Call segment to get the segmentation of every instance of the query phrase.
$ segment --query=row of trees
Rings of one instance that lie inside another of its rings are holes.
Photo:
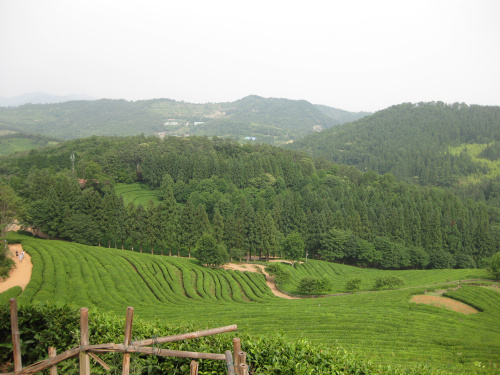
[[[288,237],[294,232],[299,235],[311,257],[385,268],[424,268],[473,267],[497,251],[500,237],[494,225],[496,220],[486,205],[460,199],[451,193],[437,188],[427,188],[399,182],[390,174],[380,176],[372,172],[363,173],[354,168],[319,160],[313,160],[300,153],[262,145],[241,145],[226,139],[191,138],[187,139],[171,138],[164,140],[143,137],[115,138],[92,137],[65,143],[51,149],[31,152],[27,155],[0,160],[0,171],[9,176],[8,182],[27,204],[26,223],[39,228],[51,236],[92,244],[102,242],[132,245],[136,248],[191,250],[204,233],[209,233],[234,256],[265,256],[279,252]],[[113,183],[124,180],[144,182],[160,192],[161,203],[145,205],[126,204],[114,192]],[[71,148],[76,156],[74,174],[69,156]],[[87,182],[83,190],[75,177],[85,178]]]

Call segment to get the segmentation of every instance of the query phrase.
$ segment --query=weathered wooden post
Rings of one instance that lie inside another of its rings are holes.
[[[81,335],[79,359],[80,363],[80,375],[90,375],[90,358],[84,349],[84,347],[89,345],[89,337],[88,314],[88,308],[84,307],[80,309],[80,323]]]
[[[236,375],[238,375],[240,374],[239,369],[240,359],[239,354],[241,351],[241,342],[240,338],[233,338],[233,357],[235,372]]]
[[[227,370],[227,374],[230,375],[236,375],[235,370],[232,354],[230,350],[227,350],[225,353],[226,362]]]
[[[50,347],[49,346],[48,351],[49,360],[55,357],[57,353],[56,348],[52,347]],[[50,375],[56,375],[58,374],[56,365],[52,365],[54,366],[50,366]]]
[[[197,361],[192,360],[190,364],[190,375],[198,375],[198,367],[199,365]]]
[[[11,326],[12,339],[13,349],[14,365],[14,369],[15,373],[22,371],[22,363],[20,343],[20,336],[18,324],[17,305],[17,300],[13,297],[10,301]]]
[[[132,332],[133,314],[134,310],[133,307],[127,307],[126,319],[125,332],[124,345],[126,349],[130,345],[132,336]],[[125,353],[123,357],[122,371],[122,375],[128,375],[130,367],[130,353]]]

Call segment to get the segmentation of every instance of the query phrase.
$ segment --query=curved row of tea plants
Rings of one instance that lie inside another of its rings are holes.
[[[159,345],[159,347],[174,350],[220,353],[232,349],[232,339],[238,336],[241,340],[242,348],[248,355],[247,359],[252,374],[270,375],[347,374],[388,374],[427,375],[434,374],[449,375],[450,371],[437,371],[425,365],[420,365],[410,370],[403,367],[377,365],[339,347],[316,346],[305,339],[290,341],[280,335],[262,337],[234,332]],[[22,361],[25,366],[47,358],[46,348],[53,345],[59,353],[79,345],[77,332],[79,328],[79,309],[66,306],[60,307],[51,304],[21,306],[18,311],[20,333],[23,347]],[[102,312],[94,308],[89,310],[89,335],[91,344],[123,341],[123,332],[124,320],[120,317]],[[131,371],[135,374],[189,374],[189,359],[161,357],[131,354]],[[133,338],[140,339],[194,332],[200,328],[196,325],[183,323],[175,325],[144,321],[138,313],[134,315]],[[103,353],[99,355],[111,368],[110,373],[91,361],[92,374],[120,373],[122,364],[122,354]],[[10,340],[10,314],[6,304],[0,304],[0,344]],[[198,360],[200,374],[226,374],[225,363],[221,361],[207,360]],[[59,373],[78,373],[79,364],[77,359],[70,359],[58,364]],[[0,364],[10,363],[12,356],[11,349],[3,345],[0,348]],[[37,337],[38,343],[33,342],[32,337]],[[7,365],[7,370],[14,370]]]
[[[237,323],[240,333],[259,334],[268,337],[282,332],[288,340],[308,339],[315,344],[336,347],[341,346],[377,363],[388,365],[402,365],[413,368],[419,364],[427,364],[437,369],[446,369],[458,373],[473,373],[477,370],[492,374],[497,373],[500,360],[500,307],[498,302],[500,293],[478,286],[463,287],[459,292],[472,288],[472,294],[456,297],[467,303],[481,307],[482,313],[466,315],[432,306],[410,303],[413,294],[422,294],[431,287],[417,287],[417,283],[430,284],[445,283],[449,277],[455,276],[454,270],[432,271],[384,271],[366,270],[335,264],[325,264],[310,261],[297,267],[297,275],[311,273],[313,265],[319,272],[327,266],[334,271],[330,277],[338,277],[338,287],[342,289],[346,280],[361,273],[365,279],[380,272],[406,272],[407,284],[415,288],[319,298],[288,300],[274,297],[265,284],[263,275],[256,273],[216,270],[201,267],[192,259],[155,256],[99,247],[92,247],[59,241],[51,241],[19,236],[25,249],[31,254],[34,265],[32,279],[18,299],[21,306],[52,301],[62,305],[72,302],[77,306],[95,307],[123,316],[127,306],[134,306],[137,314],[148,320],[174,324],[193,322],[201,329]],[[472,275],[479,270],[464,270]]]
[[[359,268],[346,265],[315,260],[308,260],[307,263],[296,263],[294,267],[287,263],[281,263],[291,274],[290,280],[279,287],[287,292],[294,294],[301,294],[298,287],[301,278],[308,276],[325,277],[330,281],[331,289],[325,294],[330,294],[346,292],[345,286],[348,279],[354,277],[362,278],[360,289],[362,291],[370,291],[375,290],[374,285],[377,278],[382,276],[389,275],[399,277],[405,281],[404,287],[409,287],[430,286],[443,283],[474,279],[483,279],[488,277],[485,269],[444,269],[440,270],[436,269],[426,270],[383,270]]]

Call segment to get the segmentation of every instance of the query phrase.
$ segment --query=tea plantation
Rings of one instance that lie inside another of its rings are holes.
[[[134,306],[137,319],[166,324],[193,324],[199,329],[235,324],[239,326],[239,334],[261,335],[268,338],[281,333],[290,341],[306,339],[314,344],[336,348],[340,346],[376,363],[386,366],[401,366],[410,370],[426,364],[438,372],[496,374],[500,369],[500,294],[497,290],[476,285],[465,285],[455,291],[450,291],[445,295],[470,305],[480,311],[476,314],[466,315],[437,307],[410,302],[412,295],[439,288],[451,288],[449,282],[487,277],[484,270],[452,270],[384,271],[356,268],[338,264],[310,260],[291,270],[292,280],[283,287],[290,292],[295,293],[299,279],[305,275],[325,276],[332,284],[331,294],[345,292],[345,281],[354,276],[362,278],[361,290],[366,292],[328,297],[290,300],[275,297],[267,286],[263,275],[258,273],[219,270],[202,267],[193,259],[144,254],[128,251],[88,246],[60,241],[43,240],[14,234],[10,240],[20,240],[24,248],[31,256],[34,266],[31,280],[24,292],[19,295],[18,304],[24,306],[52,301],[59,305],[96,307],[101,311],[111,312],[123,317],[127,306]],[[387,274],[396,275],[404,279],[405,289],[370,292],[376,277]],[[17,296],[19,290],[5,292]]]

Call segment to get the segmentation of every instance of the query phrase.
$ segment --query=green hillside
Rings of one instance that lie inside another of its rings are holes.
[[[465,149],[459,153],[450,152],[449,148],[476,143],[487,144],[500,140],[500,106],[489,106],[468,105],[456,103],[450,105],[439,102],[413,104],[407,103],[393,106],[352,123],[330,129],[319,134],[315,134],[294,143],[288,147],[305,151],[314,156],[355,166],[362,170],[370,169],[381,174],[390,173],[399,179],[424,185],[443,186],[454,186],[462,177],[474,174],[488,174],[488,167],[472,158]]]
[[[459,268],[483,267],[491,255],[497,252],[500,240],[499,217],[495,210],[483,203],[462,199],[443,189],[423,187],[397,181],[391,174],[380,176],[373,172],[363,173],[354,168],[308,157],[304,154],[268,145],[242,145],[229,139],[198,137],[181,138],[169,137],[162,140],[156,137],[94,137],[69,141],[54,147],[1,159],[0,172],[25,203],[26,212],[18,218],[27,225],[41,230],[50,236],[92,245],[111,242],[126,243],[137,248],[148,248],[157,253],[172,251],[190,252],[204,233],[210,233],[234,257],[266,257],[280,252],[283,240],[297,231],[312,259],[335,260],[348,264],[388,269]],[[75,157],[74,173],[70,157],[73,153]]]
[[[0,108],[0,130],[4,129],[67,139],[72,139],[94,135],[129,135],[162,133],[168,135],[184,136],[189,135],[228,136],[243,141],[247,138],[254,138],[258,142],[280,144],[313,132],[315,125],[317,130],[326,128],[362,117],[367,113],[353,113],[324,106],[318,107],[304,100],[300,101],[250,96],[231,103],[217,103],[197,104],[167,99],[158,99],[130,102],[123,100],[74,101],[52,104],[28,104],[17,107]]]
[[[198,327],[212,327],[221,325],[238,324],[240,333],[272,335],[281,330],[288,339],[308,339],[314,343],[333,346],[340,345],[378,363],[413,367],[424,364],[456,373],[496,373],[500,361],[500,326],[498,322],[500,311],[500,293],[480,286],[465,286],[449,295],[479,308],[481,313],[465,315],[445,309],[410,302],[411,296],[440,286],[417,286],[421,283],[438,284],[465,277],[483,277],[483,270],[436,271],[426,275],[418,270],[401,274],[413,288],[313,299],[285,300],[272,295],[261,274],[256,273],[208,269],[200,266],[192,259],[157,256],[57,241],[42,240],[16,235],[26,250],[32,257],[34,265],[32,278],[26,289],[17,299],[21,305],[51,301],[61,305],[71,303],[77,306],[94,306],[105,311],[112,311],[122,316],[127,306],[134,306],[138,316],[170,323],[193,322]],[[368,279],[373,271],[334,265],[330,277],[339,279],[337,290],[352,275],[362,275]],[[313,262],[298,268],[297,273],[324,272],[326,263]],[[480,362],[485,369],[476,366]],[[317,268],[324,271],[312,271]]]
[[[33,135],[21,133],[14,131],[4,130],[0,130],[0,157],[9,155],[18,152],[22,152],[34,149],[42,148],[42,147],[55,145],[59,143],[59,141],[45,137],[37,135]]]

